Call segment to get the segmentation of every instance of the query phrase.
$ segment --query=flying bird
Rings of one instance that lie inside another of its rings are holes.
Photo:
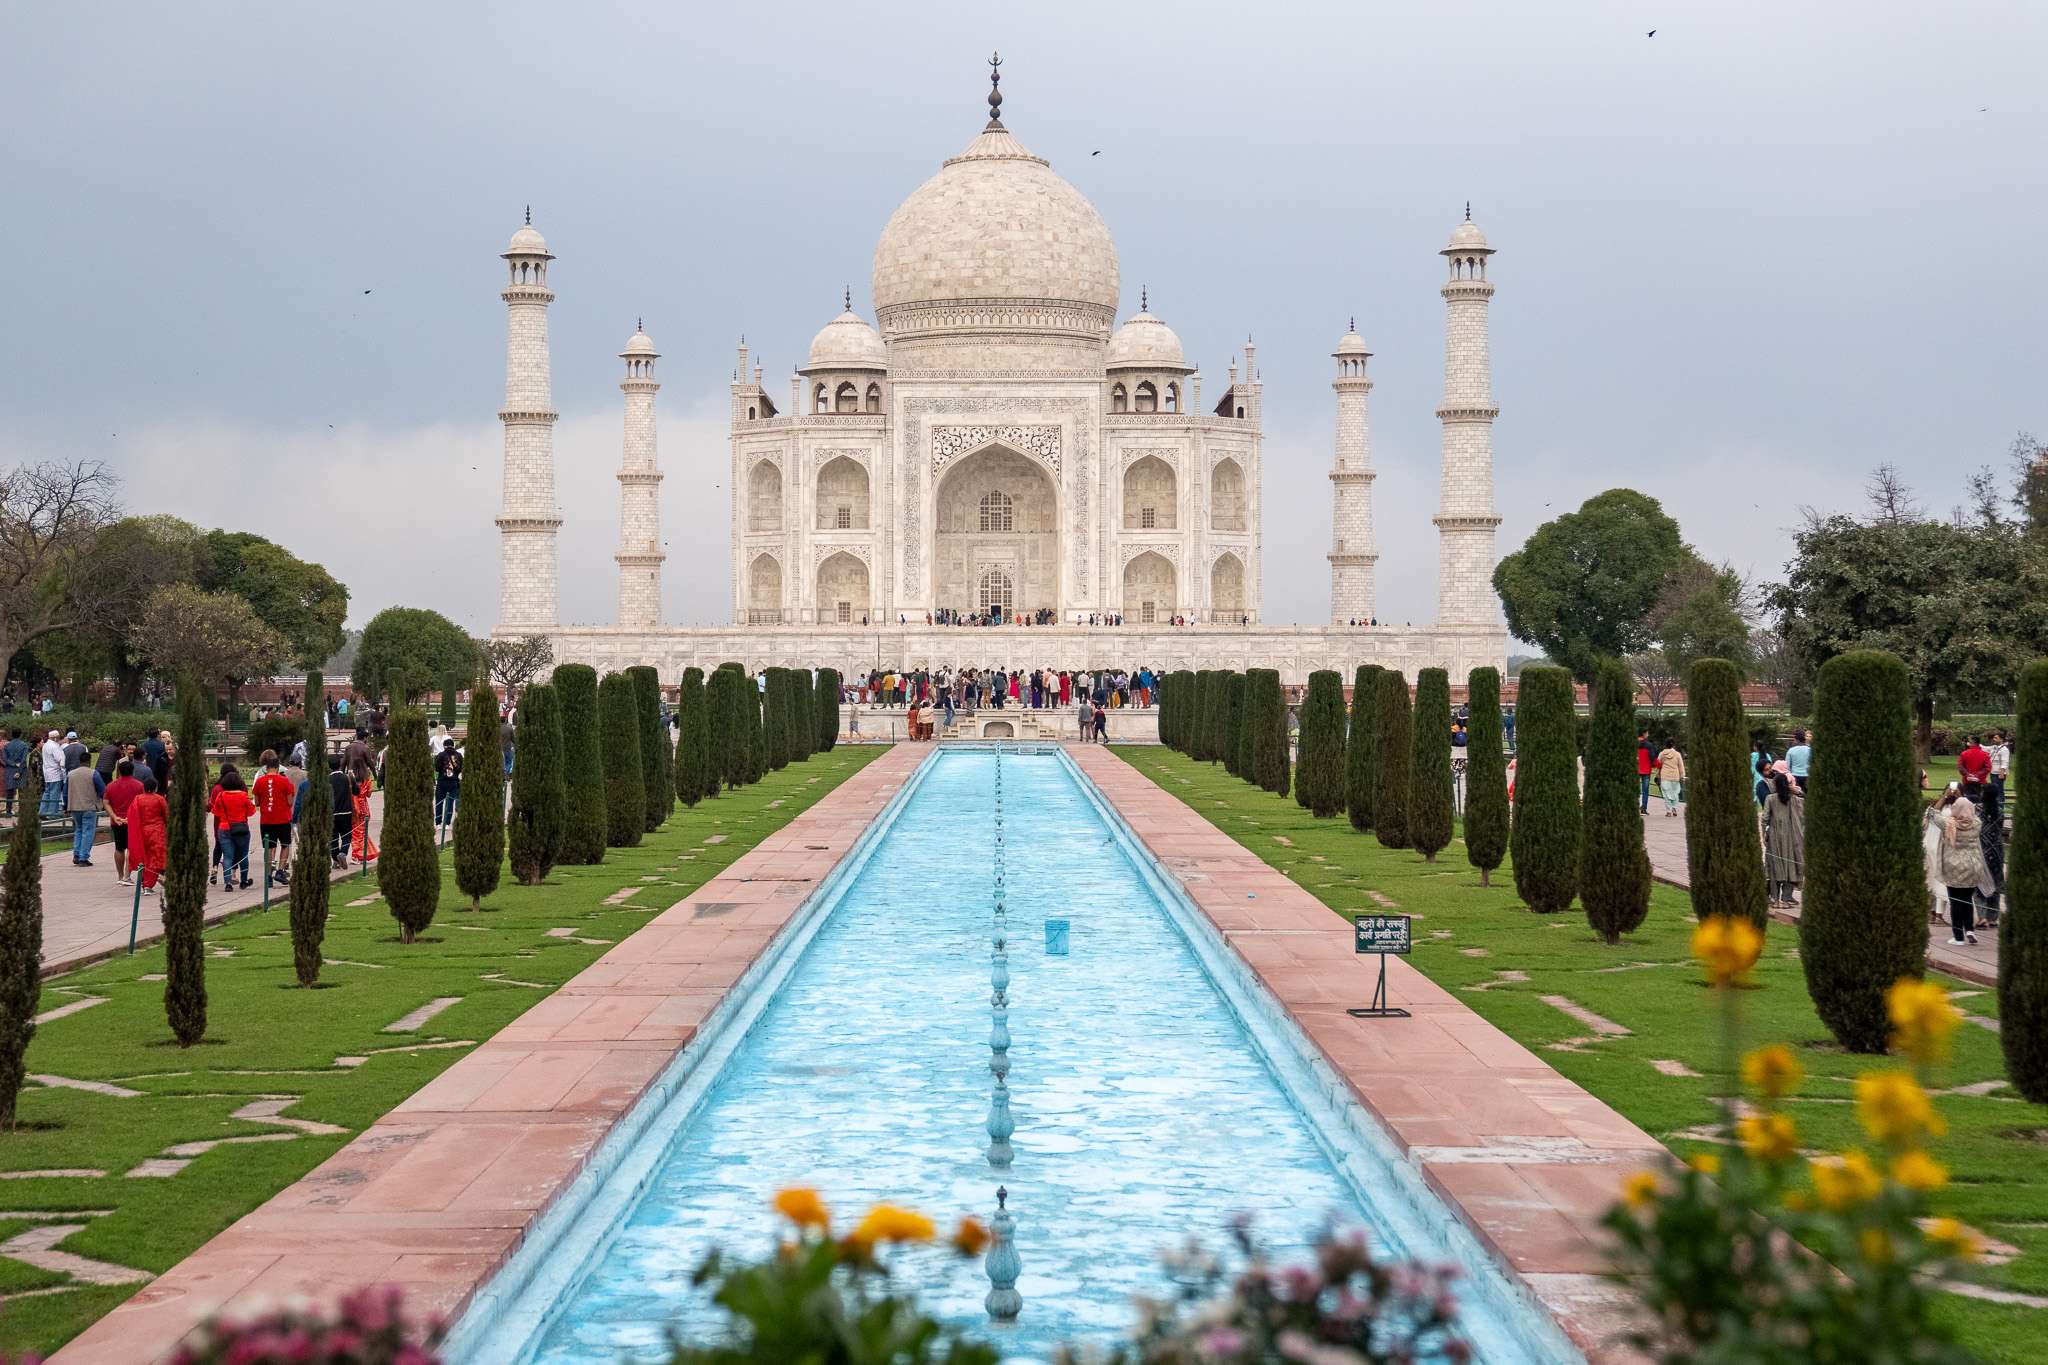
[[[1101,153],[1100,149],[1091,152],[1091,156],[1099,156]]]
[[[372,289],[365,289],[361,292],[365,295],[368,295],[372,293]]]
[[[1647,32],[1646,37],[1653,39],[1657,31],[1653,29]]]

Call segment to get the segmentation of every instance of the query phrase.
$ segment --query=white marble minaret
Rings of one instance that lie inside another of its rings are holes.
[[[552,434],[557,415],[552,403],[548,335],[548,308],[554,296],[547,286],[548,262],[553,259],[542,236],[531,227],[529,209],[526,224],[514,234],[502,257],[509,265],[509,281],[501,296],[508,306],[507,390],[500,416],[504,432],[502,505],[497,524],[501,532],[501,583],[500,630],[549,628],[558,624],[556,535],[562,521],[556,501]]]
[[[1493,253],[1481,231],[1471,222],[1468,204],[1466,220],[1457,226],[1442,254],[1449,261],[1450,277],[1441,290],[1447,304],[1444,399],[1438,411],[1442,429],[1440,510],[1433,520],[1440,531],[1438,626],[1494,626],[1499,622],[1497,600],[1491,581],[1495,562],[1495,533],[1501,519],[1495,512],[1493,494],[1492,424],[1498,412],[1491,392],[1488,314],[1494,288],[1487,278],[1487,260]]]
[[[1368,350],[1355,328],[1355,318],[1333,354],[1338,369],[1332,386],[1337,396],[1335,456],[1330,476],[1333,486],[1333,538],[1329,561],[1331,565],[1331,625],[1366,624],[1374,614],[1374,576],[1377,557],[1372,504],[1373,473],[1369,446],[1368,396],[1373,384],[1367,376]]]
[[[662,476],[657,459],[654,404],[659,385],[654,376],[654,363],[659,354],[639,324],[621,355],[627,370],[620,386],[624,396],[623,460],[617,477],[621,486],[620,540],[616,560],[619,566],[619,604],[617,622],[620,626],[651,627],[660,623],[660,575],[665,556],[661,549],[658,496]]]

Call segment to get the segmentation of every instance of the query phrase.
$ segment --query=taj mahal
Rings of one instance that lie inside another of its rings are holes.
[[[1503,664],[1506,640],[1490,580],[1495,560],[1488,319],[1490,246],[1467,212],[1440,251],[1447,264],[1437,622],[1421,627],[1374,627],[1376,563],[1367,345],[1353,326],[1335,344],[1330,623],[1278,626],[1262,619],[1262,381],[1250,339],[1209,393],[1176,332],[1141,299],[1119,325],[1123,297],[1117,246],[1096,207],[1004,126],[999,71],[992,67],[986,126],[894,210],[873,252],[873,323],[846,306],[817,332],[786,388],[768,383],[742,341],[730,379],[731,625],[687,628],[662,623],[656,348],[642,327],[625,344],[616,624],[564,625],[557,609],[556,499],[548,335],[550,249],[528,218],[505,249],[508,335],[498,636],[548,634],[558,659],[610,669],[651,661],[668,681],[690,665],[887,666],[1278,668],[1291,683],[1320,668],[1447,666],[1458,680],[1472,667]]]

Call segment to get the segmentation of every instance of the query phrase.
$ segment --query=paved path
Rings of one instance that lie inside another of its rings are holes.
[[[103,841],[94,847],[92,868],[72,866],[69,848],[43,857],[44,925],[43,971],[49,976],[127,949],[135,908],[134,887],[122,887],[114,879],[112,845]],[[205,911],[207,924],[262,904],[261,884],[243,893],[210,886]],[[162,938],[161,897],[143,896],[139,913],[137,946]],[[383,796],[380,791],[371,798],[371,827],[373,842],[381,832]],[[287,889],[271,887],[273,905],[285,897]],[[349,876],[361,875],[359,868],[351,868]]]
[[[1980,985],[1996,986],[1998,967],[1998,934],[1996,929],[1979,929],[1977,945],[1951,946],[1948,927],[1930,922],[1928,961],[1934,968]],[[1665,818],[1660,800],[1653,798],[1651,813],[1645,817],[1645,840],[1655,879],[1680,887],[1690,887],[1683,805],[1680,818]],[[1798,908],[1772,910],[1772,916],[1781,922],[1796,925],[1800,914]]]
[[[663,911],[490,1040],[475,1048],[313,1171],[234,1224],[88,1328],[53,1357],[52,1365],[135,1365],[163,1359],[189,1330],[215,1314],[239,1315],[293,1297],[328,1300],[359,1284],[396,1281],[406,1289],[409,1310],[456,1315],[522,1244],[536,1220],[560,1199],[588,1197],[607,1172],[577,1183],[606,1136],[697,1034],[697,1029],[861,835],[930,749],[905,745],[879,756],[696,891]]]

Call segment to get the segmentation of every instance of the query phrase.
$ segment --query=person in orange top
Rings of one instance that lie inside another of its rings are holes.
[[[133,798],[129,806],[128,820],[133,865],[141,877],[143,893],[153,895],[166,867],[168,806],[154,778],[144,781],[144,791]]]
[[[264,846],[276,849],[276,859],[272,877],[279,884],[288,885],[292,831],[292,812],[296,791],[295,784],[282,773],[280,761],[274,750],[266,749],[261,758],[263,770],[254,783],[253,794],[258,813],[260,831]]]
[[[248,822],[257,809],[238,772],[230,767],[223,772],[210,806],[221,856],[223,889],[234,886],[238,874],[240,890],[254,885],[249,873],[250,832]]]

